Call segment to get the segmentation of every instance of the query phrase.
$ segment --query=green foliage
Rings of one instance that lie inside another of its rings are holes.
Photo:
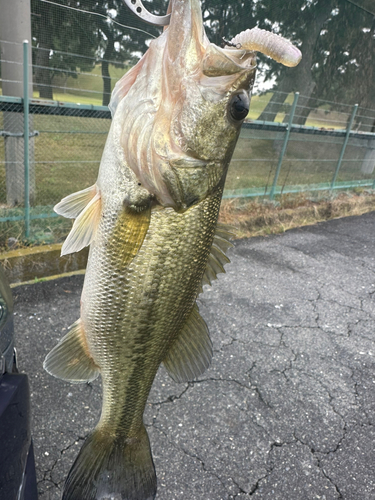
[[[51,82],[54,74],[62,75],[64,74],[76,77],[79,69],[89,71],[94,65],[94,59],[86,59],[95,55],[95,45],[86,41],[86,34],[89,30],[82,30],[83,22],[87,26],[87,20],[81,17],[85,14],[71,10],[63,9],[57,5],[46,3],[39,0],[31,0],[32,24],[34,81],[38,84],[39,95],[43,98],[53,98]],[[83,0],[83,4],[91,3],[90,0]],[[71,2],[77,6],[81,2]],[[77,53],[83,57],[77,58]]]
[[[375,19],[365,11],[348,2],[340,2],[340,6],[336,15],[331,17],[327,23],[327,28],[318,39],[316,50],[321,60],[320,64],[316,63],[313,69],[313,77],[316,82],[315,94],[324,99],[340,102],[358,103],[363,106],[375,106],[375,67],[373,62],[375,57]]]
[[[283,35],[297,42],[303,54],[302,62],[293,70],[281,68],[273,62],[269,63],[266,72],[266,78],[275,80],[275,87],[284,92],[299,91],[304,98],[303,103],[305,111],[300,112],[299,123],[303,124],[308,117],[309,109],[317,107],[321,104],[319,100],[328,100],[334,102],[358,103],[364,107],[375,108],[375,68],[373,63],[375,55],[375,22],[373,16],[358,6],[361,2],[349,2],[345,0],[317,0],[313,1],[295,0],[288,2],[271,2],[263,0],[264,14],[271,22],[277,23]],[[267,110],[268,116],[261,119],[272,119],[282,102],[271,102]],[[369,131],[369,123],[374,120],[372,112],[372,119],[362,120],[363,129]]]
[[[109,69],[109,64],[121,67],[128,61],[136,61],[135,53],[142,54],[147,48],[146,42],[160,33],[157,28],[147,27],[128,10],[122,0],[107,0],[103,2],[94,0],[60,0],[59,5],[35,0],[31,0],[32,24],[34,79],[38,85],[40,97],[53,98],[52,83],[53,78],[76,78],[79,72],[93,71],[97,63],[101,63],[103,83],[103,104],[108,104],[111,88]],[[160,8],[166,7],[166,0],[154,2],[160,4]]]
[[[220,46],[223,38],[230,39],[241,31],[256,26],[280,33],[300,47],[303,53],[303,60],[296,69],[285,68],[264,56],[259,55],[259,67],[266,79],[273,82],[278,89],[287,94],[293,91],[297,91],[308,98],[302,103],[307,107],[318,107],[316,98],[339,102],[358,102],[364,106],[375,107],[375,66],[373,62],[375,55],[375,25],[373,16],[368,12],[372,0],[359,0],[351,2],[344,0],[237,0],[230,2],[223,0],[202,0],[202,10],[206,29],[209,39]],[[131,13],[122,0],[55,0],[62,5],[55,5],[39,0],[31,0],[35,74],[41,97],[52,97],[52,79],[75,78],[79,72],[90,72],[100,62],[103,93],[103,105],[108,103],[111,90],[109,63],[120,68],[125,64],[133,64],[147,49],[149,42],[160,34],[160,28],[148,25]],[[169,0],[144,0],[145,7],[156,15],[166,14]],[[274,103],[271,99],[268,119],[274,119],[283,103],[282,99]],[[308,115],[307,111],[299,117],[303,124]]]

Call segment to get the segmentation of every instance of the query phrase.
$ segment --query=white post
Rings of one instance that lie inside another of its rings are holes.
[[[32,97],[31,32],[31,21],[30,0],[0,0],[0,52],[2,76],[2,91],[3,95],[23,98],[23,42],[26,38],[29,42],[29,95]],[[22,113],[12,112],[10,104],[9,111],[4,112],[4,130],[11,134],[5,137],[6,180],[7,192],[7,204],[11,206],[19,205],[24,203],[24,164],[23,160],[24,150],[24,141],[23,136],[24,126]],[[29,145],[30,169],[30,202],[35,196],[34,147],[34,142],[31,138]],[[29,128],[32,132],[32,118],[30,118]]]

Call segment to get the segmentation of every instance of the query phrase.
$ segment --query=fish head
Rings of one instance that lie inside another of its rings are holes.
[[[186,198],[182,201],[188,206],[201,200],[217,189],[223,187],[229,163],[239,136],[241,126],[248,114],[256,70],[255,54],[243,51],[226,51],[212,44],[208,44],[195,74],[185,77],[181,83],[179,99],[176,103],[170,129],[171,138],[183,154],[176,161],[172,158],[170,163]]]
[[[126,164],[135,173],[141,187],[149,192],[160,205],[182,211],[199,202],[223,187],[228,166],[239,135],[241,126],[249,111],[250,99],[256,72],[256,53],[253,47],[240,43],[225,48],[221,48],[209,42],[204,29],[200,0],[171,0],[169,10],[171,14],[170,23],[159,37],[152,41],[149,48],[139,63],[120,80],[114,90],[110,106],[115,113],[114,119],[121,123],[120,145],[124,153]]]

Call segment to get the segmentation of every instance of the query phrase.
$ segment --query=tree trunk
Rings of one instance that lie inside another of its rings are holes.
[[[48,11],[43,9],[40,20],[42,29],[40,31],[40,35],[37,53],[35,63],[35,81],[38,87],[39,95],[40,98],[53,99],[53,93],[51,77],[51,72],[49,68],[49,60],[50,50],[53,48],[52,45],[51,29],[48,16]]]
[[[369,140],[368,142],[367,140],[368,149],[367,149],[361,164],[361,173],[372,175],[375,169],[375,140]]]
[[[4,96],[23,97],[23,40],[29,40],[28,57],[31,61],[31,47],[30,4],[29,0],[14,0],[10,2],[6,0],[0,0],[0,23],[1,39],[0,43],[2,62],[2,92]],[[24,204],[25,194],[24,139],[24,118],[23,113],[13,112],[11,105],[8,110],[2,113],[2,127],[4,135],[4,147],[2,159],[4,159],[6,192],[7,205],[11,207]],[[35,197],[34,139],[30,137],[29,144],[29,199],[32,204]],[[33,90],[31,64],[28,69],[29,94],[31,98]],[[33,117],[29,115],[29,129],[33,131]]]
[[[53,99],[53,93],[52,84],[49,66],[49,53],[50,47],[48,47],[44,44],[40,43],[37,52],[35,64],[35,80],[38,87],[39,95],[40,98]]]
[[[301,49],[303,57],[301,61],[297,67],[285,70],[284,76],[270,100],[258,119],[260,120],[273,121],[290,92],[297,91],[301,92],[301,97],[299,101],[299,106],[306,106],[315,88],[315,83],[312,78],[313,53],[322,28],[324,24],[330,16],[333,8],[335,4],[335,0],[319,0],[315,13],[310,22],[306,26],[306,30]],[[297,110],[295,123],[304,124],[306,120],[310,110],[303,108]]]
[[[274,121],[280,109],[284,103],[288,95],[291,83],[287,74],[282,80],[277,88],[278,90],[274,92],[266,106],[257,120],[268,121]]]
[[[315,83],[311,79],[305,86],[302,94],[299,96],[297,108],[293,120],[293,124],[304,125],[311,111],[312,105],[315,100],[312,96],[313,92],[315,88]],[[289,113],[286,113],[283,122],[286,123],[289,121]]]
[[[363,37],[356,48],[356,52],[360,54],[356,58],[356,59],[360,58],[361,69],[357,95],[357,101],[361,109],[359,109],[356,118],[356,128],[365,132],[375,132],[375,70],[373,62],[375,55],[375,46],[374,42],[375,38],[375,18],[374,16],[370,32]]]
[[[104,56],[102,62],[102,70],[103,88],[103,92],[102,105],[105,106],[109,105],[111,94],[111,82],[109,70],[109,60],[112,55],[114,47],[114,42],[113,37],[109,35],[107,45]]]

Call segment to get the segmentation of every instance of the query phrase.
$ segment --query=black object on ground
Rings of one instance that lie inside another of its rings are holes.
[[[34,457],[30,426],[30,394],[28,376],[23,373],[18,373],[14,347],[13,304],[12,293],[2,268],[0,267],[0,500],[37,500],[37,489]]]

